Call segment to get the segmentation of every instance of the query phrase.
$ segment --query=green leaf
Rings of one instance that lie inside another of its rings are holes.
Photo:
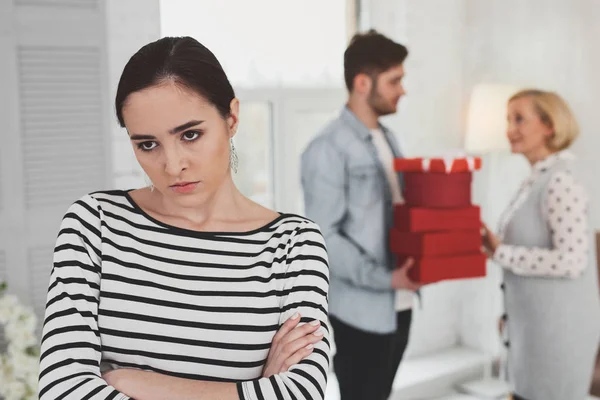
[[[38,346],[29,346],[25,351],[27,355],[32,356],[39,356],[40,354],[40,350]]]

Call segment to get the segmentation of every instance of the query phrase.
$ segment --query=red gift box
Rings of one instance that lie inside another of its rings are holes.
[[[445,280],[451,280],[473,278],[484,277],[486,274],[486,256],[481,253],[467,255],[446,257],[430,257],[416,258],[414,264],[409,273],[409,277],[414,281],[423,284],[433,283]],[[399,257],[398,266],[402,265],[406,257]]]
[[[457,255],[473,253],[480,253],[482,245],[482,238],[479,230],[473,231],[458,231],[436,232],[420,233],[422,232],[402,232],[396,229],[392,229],[390,236],[390,250],[395,254],[415,256],[430,256]]]
[[[394,167],[396,171],[409,172],[427,172],[448,173],[465,172],[479,170],[481,167],[481,158],[477,157],[466,157],[464,158],[398,158],[394,159]]]
[[[399,230],[405,232],[420,232],[450,230],[477,230],[481,227],[480,214],[480,208],[477,206],[471,206],[466,208],[454,209],[433,209],[413,207],[408,207],[404,205],[399,205],[395,207],[394,216],[394,226]]]
[[[405,204],[411,207],[434,208],[468,208],[471,204],[471,190],[472,172],[464,172],[447,174],[416,172],[404,172],[404,194]]]

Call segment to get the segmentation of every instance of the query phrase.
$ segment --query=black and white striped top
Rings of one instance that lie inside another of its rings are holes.
[[[300,216],[284,214],[265,226],[250,232],[199,232],[169,226],[154,219],[141,210],[125,191],[109,191],[85,196],[71,206],[63,220],[56,245],[48,294],[41,349],[39,394],[41,399],[128,399],[100,378],[104,368],[137,368],[184,378],[237,383],[240,398],[250,400],[275,399],[323,399],[329,363],[329,335],[327,322],[328,264],[323,238],[317,225]],[[260,378],[273,336],[283,322],[298,311],[304,322],[320,319],[325,334],[311,355],[288,371],[268,378]]]

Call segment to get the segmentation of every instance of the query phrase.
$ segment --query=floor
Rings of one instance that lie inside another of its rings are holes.
[[[449,393],[441,397],[429,398],[425,397],[421,397],[401,398],[402,400],[494,400],[493,398],[468,395],[455,392],[453,393]],[[328,383],[326,393],[325,400],[340,400],[339,391],[337,386],[338,384],[336,379],[334,375],[330,375]],[[600,397],[589,396],[587,400],[600,400]],[[500,399],[496,398],[496,400],[503,400],[505,399]],[[398,400],[401,399],[398,396]]]

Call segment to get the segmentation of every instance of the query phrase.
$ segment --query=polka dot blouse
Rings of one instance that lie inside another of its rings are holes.
[[[519,275],[528,276],[567,278],[577,278],[588,265],[590,244],[587,209],[588,205],[588,196],[584,188],[573,176],[569,171],[557,171],[552,176],[546,188],[545,195],[541,211],[550,229],[552,237],[552,248],[527,247],[523,246],[501,244],[496,250],[493,259],[503,267]],[[509,207],[501,219],[499,236],[502,240],[505,227],[513,215],[527,198],[533,185],[547,169],[560,159],[574,158],[569,152],[559,152],[535,164],[531,175],[523,184]]]

